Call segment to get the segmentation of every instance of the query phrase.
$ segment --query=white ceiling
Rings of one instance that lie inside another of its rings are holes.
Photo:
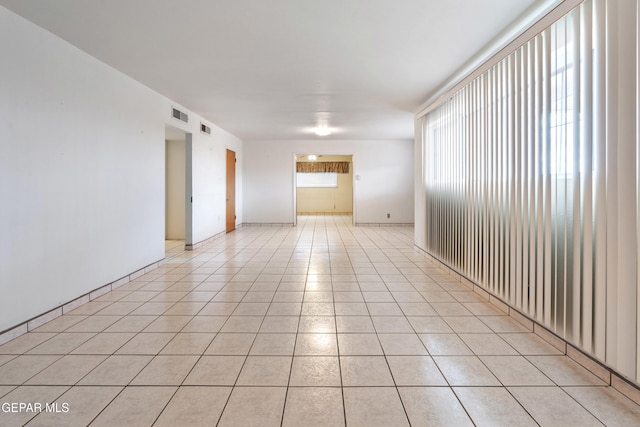
[[[65,39],[88,53],[179,103],[246,141],[315,138],[310,130],[324,120],[335,131],[328,139],[380,139],[413,138],[413,112],[453,74],[511,23],[545,0],[158,0],[0,0],[0,4]]]

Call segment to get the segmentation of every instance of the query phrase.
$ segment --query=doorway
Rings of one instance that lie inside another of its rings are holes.
[[[236,154],[234,151],[227,149],[226,152],[226,232],[228,233],[236,229],[236,211],[235,207],[236,201]]]
[[[353,222],[355,211],[355,193],[353,159],[354,155],[302,154],[294,155],[294,224],[297,224],[298,216],[311,215],[334,215],[350,217]]]
[[[191,134],[166,124],[165,129],[165,250],[165,257],[171,257],[183,251],[190,232],[190,204],[187,200],[187,190],[190,185],[190,171],[189,164]]]

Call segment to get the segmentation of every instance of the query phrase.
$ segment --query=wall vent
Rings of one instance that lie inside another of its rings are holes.
[[[186,123],[188,123],[188,114],[185,113],[175,108],[172,108],[172,117],[182,121]]]
[[[211,128],[203,123],[202,124],[201,122],[200,127],[201,132],[210,135],[211,133]]]

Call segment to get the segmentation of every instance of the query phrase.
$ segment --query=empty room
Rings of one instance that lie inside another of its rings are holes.
[[[636,0],[355,0],[193,1],[0,0],[0,372],[0,426],[640,426],[640,2]]]

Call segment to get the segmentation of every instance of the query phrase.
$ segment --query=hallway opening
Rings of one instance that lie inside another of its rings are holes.
[[[187,161],[186,157],[187,151],[186,132],[166,124],[165,129],[165,244],[166,254],[173,253],[179,245],[184,249],[185,244],[187,221],[186,215],[187,209],[186,191],[187,183]]]

